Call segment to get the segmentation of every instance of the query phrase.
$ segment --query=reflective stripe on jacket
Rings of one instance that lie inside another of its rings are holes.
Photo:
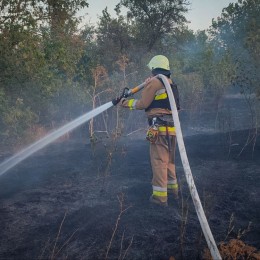
[[[165,88],[156,92],[156,94],[152,102],[145,110],[146,112],[150,110],[150,109],[157,108],[167,109],[167,110],[171,111],[170,103],[169,100],[168,95]],[[174,96],[176,104],[178,110],[180,109],[179,98],[179,94],[177,86],[175,83],[171,83],[170,85],[172,89]],[[161,79],[160,80],[161,82]]]

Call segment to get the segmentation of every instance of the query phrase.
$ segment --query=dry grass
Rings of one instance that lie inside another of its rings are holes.
[[[260,260],[260,252],[257,252],[257,249],[251,246],[247,245],[242,241],[238,239],[233,239],[226,243],[222,242],[221,242],[219,246],[219,250],[223,260]],[[205,260],[212,260],[209,249],[205,249],[204,251],[203,258]]]
[[[65,250],[74,236],[78,229],[75,230],[66,240],[63,244],[60,244],[60,237],[63,225],[65,221],[67,214],[67,212],[65,212],[64,216],[60,224],[59,229],[57,233],[56,238],[52,242],[50,238],[49,238],[42,250],[41,254],[38,258],[39,260],[42,259],[48,259],[53,260],[58,258],[59,254]]]
[[[125,208],[124,205],[124,195],[123,193],[119,195],[118,194],[118,199],[120,207],[120,211],[114,227],[112,235],[108,245],[105,257],[105,259],[108,259],[108,255],[112,245],[116,232],[118,228],[121,217],[124,212],[128,210],[131,206],[129,206]],[[122,248],[123,236],[121,242],[121,247],[119,259],[124,259],[133,241],[133,236],[131,240],[131,241],[124,254],[122,256]]]

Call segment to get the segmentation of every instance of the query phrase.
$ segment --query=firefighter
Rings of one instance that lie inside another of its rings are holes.
[[[170,78],[171,74],[168,58],[162,55],[155,55],[147,65],[151,71],[152,76],[145,81],[146,83],[139,100],[135,99],[123,99],[120,101],[120,105],[125,108],[141,110],[145,110],[148,119],[149,127],[147,134],[146,139],[150,141],[150,157],[153,174],[152,183],[153,192],[150,198],[150,202],[163,206],[168,206],[167,202],[168,194],[173,194],[176,199],[178,196],[178,184],[176,176],[175,159],[176,134],[173,120],[172,119],[172,112],[176,113],[176,111],[171,111],[170,105],[166,89],[161,79],[153,76],[160,74],[166,76],[172,88],[178,111],[179,109],[179,96],[177,86]]]

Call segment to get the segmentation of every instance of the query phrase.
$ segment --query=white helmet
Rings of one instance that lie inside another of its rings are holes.
[[[150,61],[147,66],[148,66],[150,70],[152,70],[158,68],[164,69],[166,70],[170,70],[169,61],[167,57],[162,55],[157,55],[153,57]]]

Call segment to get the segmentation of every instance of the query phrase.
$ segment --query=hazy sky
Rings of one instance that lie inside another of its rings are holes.
[[[200,30],[208,28],[211,24],[212,18],[218,17],[221,13],[223,8],[228,6],[229,2],[238,2],[235,0],[190,0],[191,4],[190,9],[186,16],[190,22],[189,27],[194,30]],[[84,15],[86,20],[91,22],[96,23],[98,15],[100,16],[102,13],[102,11],[107,5],[109,13],[113,15],[115,14],[114,9],[116,5],[121,0],[88,0],[89,7],[80,12],[81,15]]]

